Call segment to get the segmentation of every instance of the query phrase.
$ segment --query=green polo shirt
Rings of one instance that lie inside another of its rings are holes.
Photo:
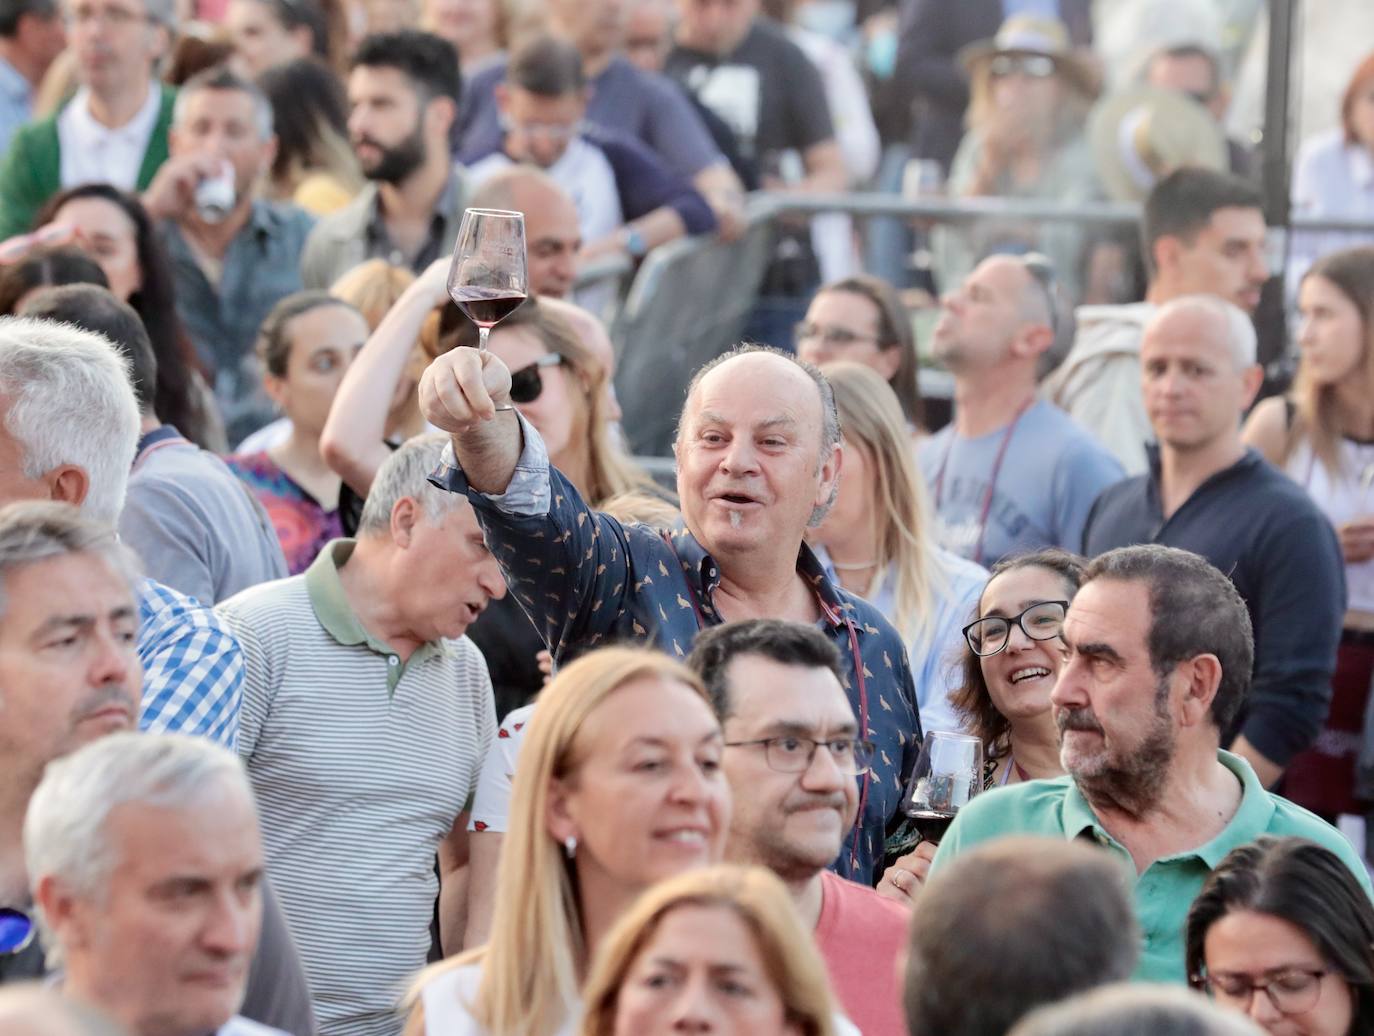
[[[1130,853],[1103,828],[1071,777],[1018,783],[980,795],[959,813],[941,843],[932,866],[935,871],[974,846],[1007,835],[1022,834],[1091,839],[1118,857],[1133,886],[1136,911],[1143,938],[1141,957],[1133,977],[1140,981],[1186,982],[1184,942],[1187,911],[1210,873],[1230,851],[1263,835],[1303,837],[1330,849],[1348,865],[1369,894],[1374,893],[1363,862],[1344,837],[1335,829],[1310,812],[1264,789],[1250,765],[1238,756],[1220,750],[1218,758],[1243,783],[1241,804],[1231,821],[1213,840],[1197,848],[1155,861],[1139,876]]]
[[[340,539],[328,543],[307,569],[304,576],[308,596],[319,623],[341,646],[363,645],[375,653],[387,659],[387,689],[389,695],[394,694],[396,687],[408,666],[420,664],[431,655],[445,651],[442,642],[425,642],[404,661],[390,645],[374,637],[364,628],[351,607],[339,576],[339,567],[347,561],[357,542],[351,539]]]

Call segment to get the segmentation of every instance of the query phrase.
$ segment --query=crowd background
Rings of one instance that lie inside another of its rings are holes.
[[[896,1036],[1107,1033],[1374,1034],[1374,173],[1374,13],[1350,0],[0,0],[0,1032],[116,1036],[635,1036],[663,1032]],[[531,297],[492,331],[486,351],[446,288],[458,227],[470,207],[523,213]],[[920,828],[913,802],[951,774],[916,772],[953,744],[976,759],[944,837]]]

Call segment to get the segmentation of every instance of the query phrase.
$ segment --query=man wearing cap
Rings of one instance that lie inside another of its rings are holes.
[[[1097,198],[1101,192],[1081,126],[1097,88],[1097,77],[1090,64],[1072,50],[1066,27],[1057,19],[1017,14],[1005,21],[993,39],[967,46],[958,56],[971,77],[970,128],[955,156],[949,174],[949,195],[954,198],[1001,197],[1050,201],[1072,206]],[[932,236],[938,277],[944,286],[960,282],[981,259],[992,253],[1038,251],[1048,255],[1062,275],[1067,293],[1075,299],[1083,230],[1069,223],[1031,223],[1023,220],[987,219],[961,228],[940,227]]]
[[[1142,474],[1148,469],[1146,445],[1154,439],[1140,388],[1140,347],[1144,329],[1162,304],[1190,294],[1217,295],[1253,315],[1268,273],[1264,252],[1266,230],[1260,193],[1244,181],[1222,172],[1186,167],[1173,172],[1157,183],[1146,198],[1142,223],[1143,247],[1151,278],[1144,302],[1125,305],[1081,307],[1077,313],[1077,335],[1066,359],[1046,382],[1045,395],[1089,430],[1115,455],[1130,476]]]

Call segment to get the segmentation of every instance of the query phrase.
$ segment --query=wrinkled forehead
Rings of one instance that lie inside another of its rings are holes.
[[[710,370],[698,382],[684,405],[683,426],[693,426],[703,414],[733,426],[746,427],[788,421],[800,427],[820,430],[823,415],[820,389],[805,370],[787,359],[762,352],[735,357]]]

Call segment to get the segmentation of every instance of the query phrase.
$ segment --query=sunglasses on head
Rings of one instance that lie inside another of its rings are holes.
[[[17,909],[0,907],[0,957],[18,954],[27,948],[33,941],[36,931],[36,924],[30,916]]]
[[[1056,68],[1054,60],[1047,56],[1032,54],[1000,54],[993,58],[989,65],[989,72],[994,79],[1018,74],[1028,78],[1037,79],[1047,78],[1055,74]]]
[[[541,368],[551,367],[561,365],[565,358],[559,353],[551,353],[536,361],[511,373],[510,399],[514,403],[521,404],[534,402],[542,394],[543,384]]]

